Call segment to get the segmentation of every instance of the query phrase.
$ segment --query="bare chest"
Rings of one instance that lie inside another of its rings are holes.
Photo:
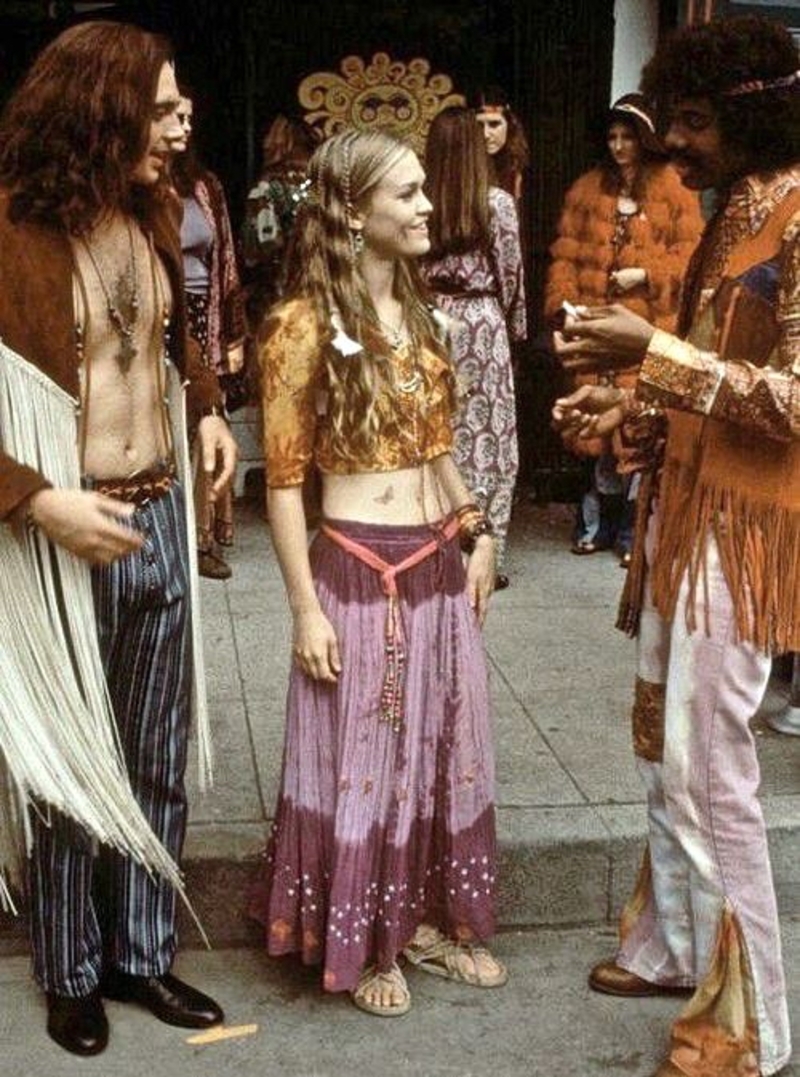
[[[167,415],[165,411],[165,335],[171,303],[168,275],[150,243],[137,226],[122,220],[72,243],[75,261],[74,304],[81,359],[81,453],[86,473],[99,477],[127,475],[168,456],[171,450]]]

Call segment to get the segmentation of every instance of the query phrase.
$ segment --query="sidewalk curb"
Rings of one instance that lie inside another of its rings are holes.
[[[642,804],[547,808],[499,808],[497,814],[499,859],[497,912],[499,929],[550,927],[613,926],[637,874],[645,836]],[[255,823],[234,824],[198,824],[189,828],[183,862],[188,896],[214,948],[261,947],[262,927],[248,916],[249,897],[258,878],[266,827]],[[800,917],[800,858],[796,856],[800,814],[800,796],[775,796],[764,801],[775,882],[781,915]],[[0,918],[0,957],[28,952],[26,918]],[[203,945],[198,930],[185,909],[179,909],[179,928],[182,948]]]

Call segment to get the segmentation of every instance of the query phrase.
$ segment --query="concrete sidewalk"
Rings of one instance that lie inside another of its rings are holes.
[[[234,1038],[204,1045],[190,1043],[192,1032],[163,1025],[137,1007],[112,1002],[107,1005],[111,1034],[108,1049],[98,1058],[83,1059],[67,1054],[46,1037],[44,1000],[32,982],[25,957],[0,958],[0,1071],[9,1077],[301,1077],[341,1077],[352,1073],[366,1077],[649,1077],[665,1053],[669,1027],[681,1000],[661,998],[627,1000],[593,994],[586,985],[586,970],[614,947],[611,931],[587,928],[503,933],[493,947],[509,965],[510,981],[502,990],[487,991],[456,985],[412,969],[407,976],[414,1004],[409,1015],[392,1021],[360,1013],[345,995],[322,995],[317,970],[304,969],[293,959],[271,960],[255,949],[180,953],[176,972],[214,995],[226,1010],[226,1027]],[[800,923],[785,923],[784,946],[791,1020],[800,1031]],[[800,1077],[797,1063],[782,1070],[781,1077]]]
[[[630,749],[629,724],[635,645],[612,627],[623,574],[611,552],[580,558],[568,552],[572,510],[566,505],[536,506],[521,498],[513,523],[507,564],[512,587],[495,596],[486,629],[495,711],[498,819],[501,854],[499,920],[505,928],[611,924],[633,881],[641,854],[644,825],[643,796]],[[204,580],[202,594],[209,691],[217,755],[217,783],[214,792],[202,796],[194,787],[194,768],[190,767],[191,820],[185,857],[189,894],[215,946],[239,946],[258,942],[258,932],[246,914],[247,897],[275,800],[281,760],[284,702],[289,660],[289,619],[280,577],[259,502],[253,497],[237,501],[237,542],[230,556],[234,576],[226,582]],[[800,738],[777,735],[759,724],[757,728],[763,771],[763,790],[782,914],[800,915],[800,859],[796,853],[800,815]],[[25,948],[23,926],[8,923],[0,933],[0,949],[9,954]],[[765,705],[780,708],[788,693],[788,684],[776,681]],[[186,921],[182,938],[190,945],[199,941],[193,926]]]

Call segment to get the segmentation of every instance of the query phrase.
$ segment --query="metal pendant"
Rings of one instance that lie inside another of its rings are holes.
[[[132,334],[128,333],[121,334],[119,353],[117,355],[117,362],[123,374],[127,375],[130,369],[132,363],[137,354],[137,350],[132,339]]]
[[[406,380],[401,382],[397,382],[397,388],[401,391],[408,394],[415,392],[422,386],[422,378],[420,372],[416,371]]]

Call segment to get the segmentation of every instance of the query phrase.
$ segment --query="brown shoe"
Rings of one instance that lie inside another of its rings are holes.
[[[198,551],[198,570],[200,575],[207,578],[220,579],[228,579],[232,574],[232,569],[223,558],[210,551]]]
[[[633,973],[620,967],[612,960],[606,960],[596,965],[589,973],[588,982],[591,989],[598,992],[623,997],[644,997],[662,995],[691,995],[695,989],[689,987],[665,985],[645,980]]]

